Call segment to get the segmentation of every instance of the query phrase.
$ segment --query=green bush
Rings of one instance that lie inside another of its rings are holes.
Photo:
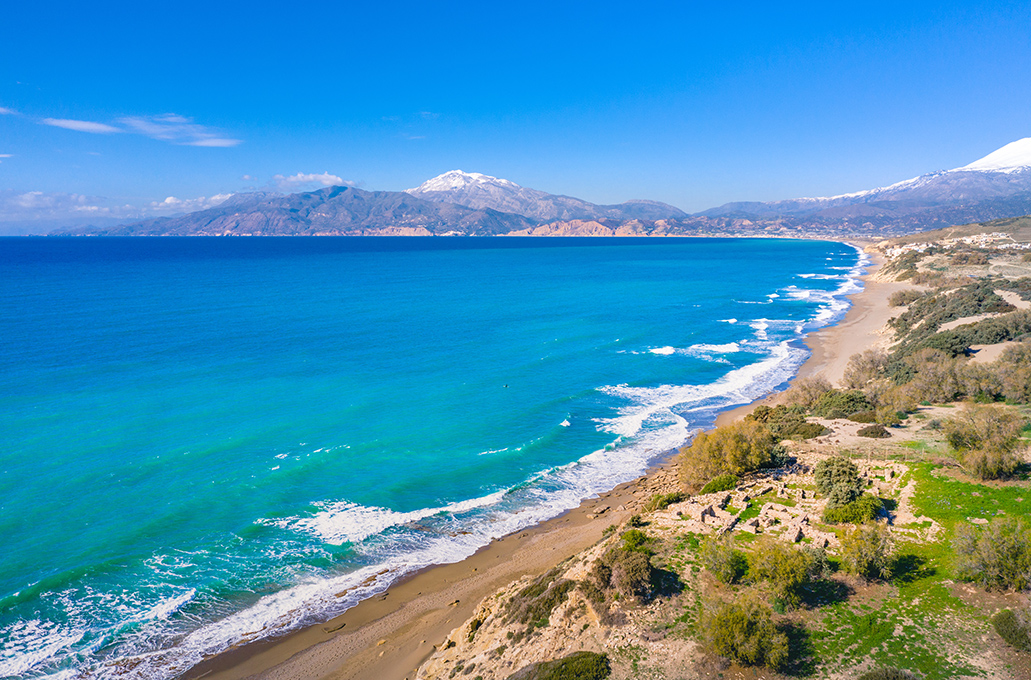
[[[509,676],[509,680],[604,680],[610,676],[611,672],[610,662],[606,654],[582,651],[557,660],[532,664]]]
[[[821,435],[825,432],[825,428],[818,424],[807,422],[805,418],[806,409],[798,405],[792,406],[779,405],[773,408],[762,404],[744,418],[745,420],[756,421],[764,424],[777,440],[790,439],[798,441]]]
[[[807,411],[811,410],[820,397],[824,394],[832,390],[830,383],[821,376],[805,378],[800,378],[793,383],[791,388],[784,393],[783,402],[789,406],[798,406]]]
[[[855,413],[849,416],[848,419],[853,422],[868,424],[877,422],[877,412],[874,410],[868,410]]]
[[[733,602],[710,605],[704,609],[700,628],[704,642],[715,653],[743,665],[764,666],[774,669],[782,668],[789,659],[789,642],[786,634],[778,629],[773,620],[771,609],[753,593],[747,593]]]
[[[966,524],[961,524],[956,527],[953,544],[957,577],[977,583],[989,590],[1010,590],[1021,591],[1031,586],[1031,529],[1019,518],[1003,516],[993,518],[989,524],[980,530]]]
[[[841,545],[839,553],[843,570],[847,573],[864,578],[889,578],[894,558],[894,544],[889,530],[882,524],[866,524],[857,526],[841,538]]]
[[[828,507],[838,507],[847,505],[859,498],[863,490],[857,467],[849,460],[839,456],[821,460],[815,468],[814,479],[818,491],[828,498]]]
[[[647,554],[636,551],[615,551],[609,562],[611,569],[610,584],[622,597],[633,600],[642,601],[648,599],[653,592],[654,570]]]
[[[727,584],[732,584],[739,580],[745,573],[747,569],[747,561],[742,553],[734,549],[733,540],[729,533],[719,537],[708,537],[701,543],[700,559],[703,566],[709,571],[721,582]]]
[[[514,596],[506,605],[506,621],[527,624],[531,626],[542,620],[546,620],[557,606],[566,600],[569,591],[576,587],[576,582],[560,578],[561,570],[555,569],[537,578],[527,587]]]
[[[820,397],[813,406],[812,411],[815,416],[826,418],[845,418],[855,413],[872,409],[872,405],[863,392],[856,390],[841,391],[831,390]]]
[[[883,502],[878,498],[870,494],[864,494],[850,503],[836,507],[830,507],[824,512],[823,521],[829,524],[861,524],[875,519],[880,513],[883,507]]]
[[[682,449],[678,458],[682,482],[688,490],[697,490],[714,477],[724,474],[738,475],[770,465],[774,459],[776,439],[765,425],[755,421],[744,420],[698,435],[690,445]]]
[[[943,424],[946,437],[964,468],[982,479],[995,479],[1010,476],[1019,464],[1018,450],[1021,446],[1020,432],[1025,420],[1018,412],[1001,406],[979,405],[968,404],[957,417],[945,420]]]
[[[858,676],[857,680],[918,680],[917,676],[908,671],[890,667],[886,668],[879,668],[869,671]]]
[[[625,551],[640,552],[650,556],[653,552],[647,547],[650,542],[649,536],[638,529],[630,529],[621,535],[622,541],[619,548]]]
[[[891,307],[906,306],[922,297],[925,294],[915,289],[904,289],[893,292],[889,298],[889,304]]]
[[[1025,652],[1031,652],[1031,635],[1028,628],[1012,610],[1004,609],[992,617],[991,622],[997,633],[1011,646]]]
[[[859,429],[857,432],[857,436],[872,438],[890,438],[891,434],[887,431],[883,425],[879,424],[874,424]]]
[[[631,600],[642,601],[647,599],[652,595],[655,572],[650,560],[652,553],[650,546],[651,540],[643,531],[632,529],[622,534],[619,545],[608,550],[594,565],[589,576],[590,587],[582,588],[588,596],[592,595],[591,586],[600,591],[614,590],[623,597]],[[597,601],[605,600],[603,594]]]
[[[788,607],[796,607],[801,601],[801,588],[812,580],[812,555],[780,541],[764,538],[759,541],[750,557],[748,571],[750,578],[756,581],[766,581],[770,587],[773,598]]]
[[[847,388],[851,390],[861,389],[865,387],[871,382],[882,377],[888,362],[888,356],[885,351],[878,349],[871,349],[852,355],[849,359],[843,375],[842,384]]]
[[[740,480],[736,475],[728,474],[718,476],[710,481],[701,489],[700,494],[705,494],[732,490],[736,488]]]
[[[684,493],[679,491],[666,494],[656,494],[649,500],[643,509],[647,512],[655,511],[664,509],[670,505],[676,503],[683,501],[686,497]]]

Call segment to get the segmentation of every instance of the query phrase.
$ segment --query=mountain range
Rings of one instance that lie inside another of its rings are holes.
[[[248,193],[235,195],[216,207],[174,217],[153,219],[115,227],[84,230],[77,233],[112,235],[557,235],[849,235],[890,236],[960,224],[1031,214],[1031,137],[1016,141],[968,165],[950,170],[934,172],[887,186],[838,196],[777,201],[732,203],[691,215],[671,205],[641,199],[614,205],[598,205],[572,197],[551,194],[487,175],[453,170],[403,192],[370,191],[349,187],[335,187],[299,194]]]

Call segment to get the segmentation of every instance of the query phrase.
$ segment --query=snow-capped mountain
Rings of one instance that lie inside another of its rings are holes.
[[[489,209],[521,215],[542,222],[560,220],[609,218],[621,221],[635,219],[652,220],[685,217],[685,212],[667,204],[651,201],[630,201],[617,205],[597,205],[572,197],[549,194],[539,190],[523,187],[511,181],[479,173],[469,173],[458,170],[453,170],[433,178],[414,188],[405,190],[408,194],[434,202],[455,204],[474,209]]]
[[[882,187],[829,197],[801,198],[770,202],[741,202],[728,204],[700,213],[707,216],[747,215],[763,218],[778,216],[812,219],[837,220],[870,217],[886,219],[904,217],[920,228],[930,228],[952,220],[981,221],[1031,212],[1031,138],[1025,138],[1008,144],[980,159],[962,167],[930,173]],[[927,220],[913,220],[917,213],[927,213],[928,226],[923,225]]]

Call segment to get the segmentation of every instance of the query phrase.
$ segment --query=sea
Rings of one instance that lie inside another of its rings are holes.
[[[213,653],[330,619],[418,568],[464,559],[494,539],[553,517],[644,472],[712,423],[719,412],[782,388],[806,359],[805,335],[842,317],[867,260],[854,245],[827,241],[698,238],[0,238],[0,678],[173,678]]]

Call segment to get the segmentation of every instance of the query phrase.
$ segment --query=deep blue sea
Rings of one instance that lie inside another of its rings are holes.
[[[556,515],[641,473],[728,407],[751,401],[787,381],[808,355],[799,339],[843,314],[864,260],[849,244],[814,241],[703,239],[318,238],[0,239],[0,677],[172,677],[215,651],[332,617],[414,569],[462,559],[493,539]]]

